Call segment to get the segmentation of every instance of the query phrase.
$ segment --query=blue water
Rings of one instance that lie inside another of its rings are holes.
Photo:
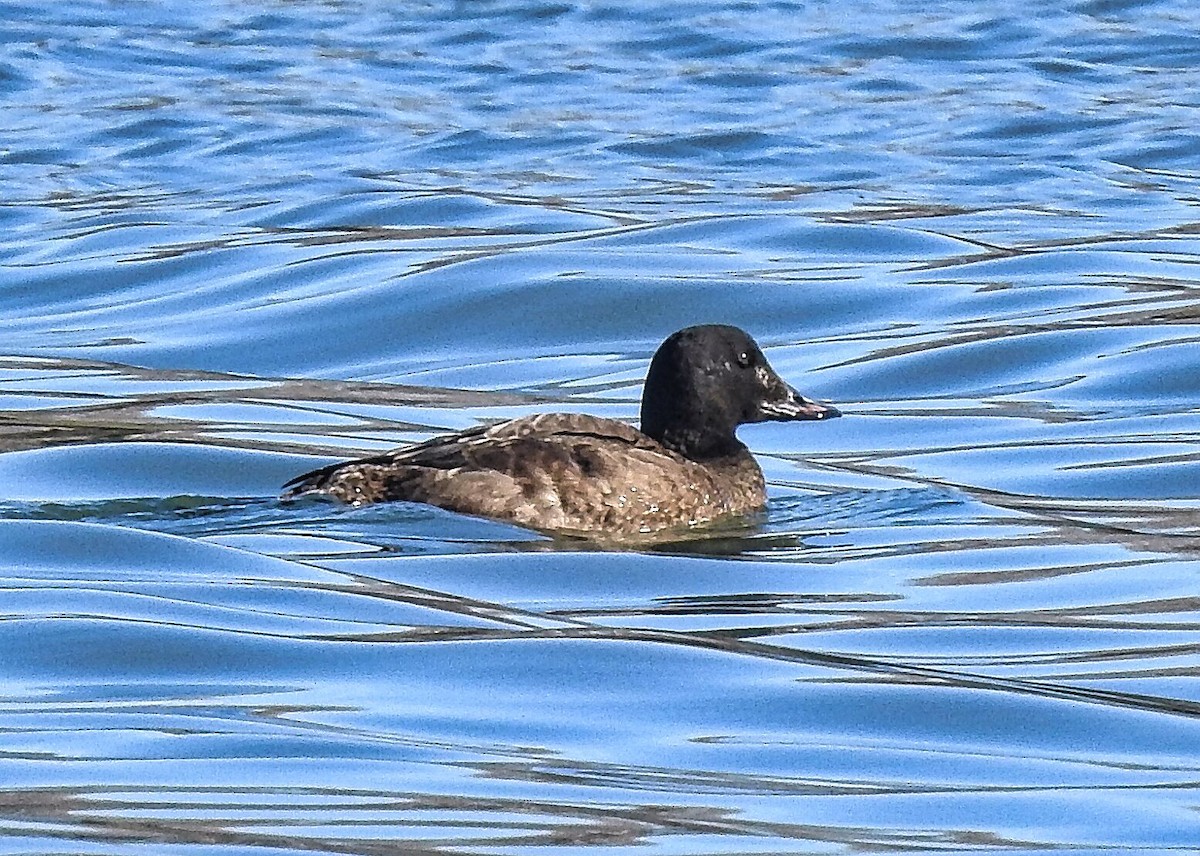
[[[128,2],[0,3],[0,715],[0,854],[639,854],[1195,852],[1200,842],[1200,15],[1189,0],[1054,2],[634,3]],[[275,500],[280,483],[313,465],[505,416],[575,409],[633,419],[649,354],[668,332],[695,321],[740,324],[757,337],[781,375],[848,414],[829,425],[755,425],[741,431],[766,470],[772,498],[763,516],[644,552],[613,552],[417,505],[351,509]]]

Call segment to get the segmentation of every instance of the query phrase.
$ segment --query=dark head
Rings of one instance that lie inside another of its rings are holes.
[[[734,434],[738,425],[763,421],[824,420],[842,415],[836,408],[816,403],[800,395],[774,372],[752,337],[734,326],[706,325],[686,328],[671,335],[658,349],[651,362],[644,387],[641,408],[641,431],[688,458],[701,459],[729,453],[741,447]]]

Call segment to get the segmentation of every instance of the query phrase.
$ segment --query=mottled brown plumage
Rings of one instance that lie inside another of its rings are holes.
[[[709,326],[684,329],[670,337],[654,356],[643,395],[642,431],[615,420],[580,414],[542,414],[475,428],[383,454],[321,468],[289,482],[284,498],[319,492],[352,505],[398,500],[423,502],[464,513],[505,520],[534,529],[623,538],[704,523],[726,515],[742,514],[762,507],[766,498],[763,476],[751,453],[733,434],[738,424],[764,420],[825,419],[840,415],[836,409],[803,399],[774,373],[751,338],[734,327]]]

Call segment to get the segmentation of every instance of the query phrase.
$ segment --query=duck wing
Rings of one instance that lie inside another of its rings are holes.
[[[310,493],[324,493],[351,504],[407,499],[461,509],[464,499],[453,499],[470,489],[506,496],[523,487],[513,481],[536,479],[539,473],[552,473],[564,465],[573,448],[583,448],[662,450],[658,444],[625,422],[582,414],[554,413],[530,416],[490,425],[482,425],[369,457],[328,465],[301,475],[284,484],[284,500]],[[450,498],[439,502],[434,485]],[[460,483],[456,486],[450,480],[451,475]]]

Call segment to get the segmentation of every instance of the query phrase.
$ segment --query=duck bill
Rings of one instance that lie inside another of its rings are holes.
[[[780,421],[825,420],[840,417],[842,412],[830,405],[819,403],[803,396],[794,389],[781,381],[780,383],[779,396],[760,405],[760,415],[762,420]]]

